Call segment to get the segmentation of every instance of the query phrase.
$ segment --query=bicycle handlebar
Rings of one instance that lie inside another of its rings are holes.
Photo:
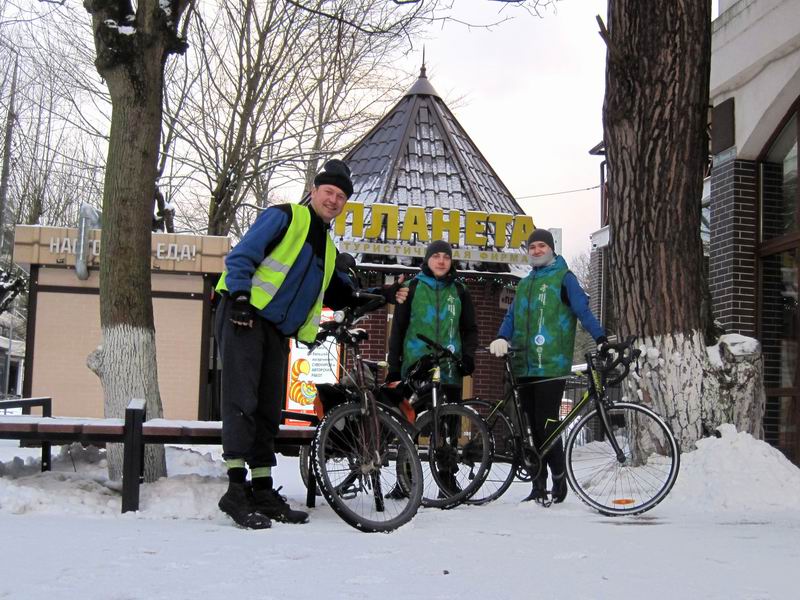
[[[423,334],[417,334],[418,338],[435,351],[435,357],[438,361],[442,358],[451,358],[457,360],[456,355],[449,349],[434,341]]]
[[[636,361],[641,354],[641,350],[632,347],[632,345],[636,338],[635,336],[630,336],[623,341],[613,344],[605,344],[603,349],[597,355],[605,361],[602,365],[600,369],[605,377],[614,371],[620,365],[624,366],[622,370],[617,376],[606,379],[605,385],[612,386],[622,381],[629,373],[631,364]]]
[[[606,344],[602,350],[596,354],[587,354],[587,359],[591,360],[595,358],[606,359],[596,367],[605,377],[622,364],[623,369],[617,376],[606,379],[606,385],[615,385],[623,380],[629,373],[631,364],[637,361],[642,352],[632,346],[637,336],[630,336],[623,341],[613,344]],[[522,349],[510,346],[504,358],[507,360],[513,357],[515,353]],[[491,353],[488,347],[477,349],[483,353]],[[431,345],[426,337],[418,333],[419,338]]]
[[[353,297],[367,300],[366,304],[353,308],[348,308],[334,313],[334,319],[320,324],[320,330],[317,334],[315,341],[309,345],[309,351],[313,351],[323,343],[327,338],[332,337],[342,343],[353,342],[353,337],[348,330],[355,322],[366,314],[381,307],[386,304],[385,296],[361,290],[354,290]]]

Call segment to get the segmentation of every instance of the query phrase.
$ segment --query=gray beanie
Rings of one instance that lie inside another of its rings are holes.
[[[541,228],[537,228],[531,234],[528,239],[528,248],[534,241],[540,241],[546,243],[555,253],[555,247],[553,235],[546,229]]]
[[[452,258],[452,249],[449,243],[443,240],[437,240],[432,242],[427,246],[424,261],[427,265],[427,262],[433,254],[439,253],[441,252],[446,254]]]

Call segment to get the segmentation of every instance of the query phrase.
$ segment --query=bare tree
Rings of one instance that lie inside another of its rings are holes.
[[[569,262],[570,269],[576,276],[581,286],[584,290],[590,290],[590,284],[591,272],[590,255],[588,251],[571,258]],[[573,353],[573,364],[581,364],[585,362],[584,356],[587,351],[592,349],[595,345],[592,337],[584,328],[580,322],[577,322],[576,334]]]
[[[100,266],[100,308],[102,344],[89,358],[89,365],[100,377],[104,392],[105,415],[109,417],[121,417],[130,398],[145,398],[149,416],[158,417],[163,414],[158,385],[150,271],[152,211],[161,131],[165,64],[170,54],[184,52],[187,44],[178,35],[178,26],[188,0],[139,0],[135,12],[129,0],[85,0],[84,5],[91,16],[96,50],[95,66],[107,84],[112,104],[112,111],[103,199],[103,254]],[[150,447],[145,463],[145,478],[151,481],[167,473],[163,447]],[[121,454],[117,448],[109,451],[109,474],[112,479],[121,476]]]
[[[387,11],[386,6],[366,0],[349,1],[338,13],[343,19],[318,19],[309,35],[312,40],[312,59],[307,68],[307,84],[309,92],[298,128],[299,151],[302,157],[304,189],[309,191],[321,161],[335,153],[342,153],[379,119],[386,105],[407,89],[408,77],[391,68],[392,58],[400,54],[408,45],[408,39],[416,37],[429,22],[436,4],[400,18],[394,11]],[[403,24],[398,29],[403,34],[384,33],[380,35],[364,33],[365,28],[387,30],[390,24]]]

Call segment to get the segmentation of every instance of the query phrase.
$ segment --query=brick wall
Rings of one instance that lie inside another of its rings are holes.
[[[753,337],[756,333],[756,293],[757,191],[756,164],[752,161],[731,160],[715,165],[711,175],[711,204],[709,282],[713,312],[728,333],[737,333]]]
[[[469,281],[467,285],[475,306],[476,316],[479,332],[479,348],[486,348],[495,339],[507,309],[499,306],[501,292],[505,286],[491,282]],[[473,375],[473,384],[472,395],[488,399],[498,399],[502,396],[503,388],[504,366],[502,361],[486,353],[478,352],[476,356],[476,369]]]

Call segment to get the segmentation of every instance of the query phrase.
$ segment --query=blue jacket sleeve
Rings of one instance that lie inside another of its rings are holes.
[[[253,274],[264,258],[266,250],[272,241],[283,235],[288,227],[290,220],[289,215],[278,207],[270,207],[261,213],[250,228],[224,260],[227,272],[225,283],[231,296],[241,291],[249,294],[251,287],[251,281]]]
[[[509,341],[512,339],[514,328],[514,302],[512,302],[507,311],[506,315],[505,315],[497,335],[498,338],[503,338]]]
[[[581,287],[576,277],[572,272],[568,272],[563,281],[563,285],[566,290],[571,308],[581,323],[584,328],[592,337],[596,342],[598,338],[605,336],[605,331],[603,327],[591,311],[589,304],[589,298]]]

